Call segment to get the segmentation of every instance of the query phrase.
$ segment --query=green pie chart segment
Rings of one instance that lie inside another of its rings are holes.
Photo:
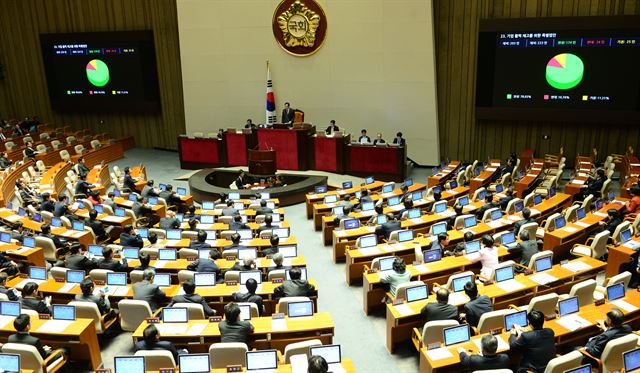
[[[108,66],[102,61],[98,59],[94,59],[89,62],[86,66],[87,77],[90,83],[98,87],[102,87],[106,85],[109,81],[110,76]]]
[[[547,64],[546,69],[546,80],[553,88],[564,90],[573,88],[580,83],[583,77],[584,69],[584,65],[581,59],[576,55],[568,53],[555,55]]]

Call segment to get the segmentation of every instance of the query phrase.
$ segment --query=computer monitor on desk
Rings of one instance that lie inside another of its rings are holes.
[[[207,352],[206,354],[185,354],[179,355],[178,359],[179,361],[180,373],[202,373],[211,371],[210,362],[210,356]]]

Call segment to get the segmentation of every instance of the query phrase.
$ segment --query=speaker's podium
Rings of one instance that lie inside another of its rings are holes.
[[[248,149],[248,161],[249,173],[253,175],[275,175],[276,171],[276,150],[262,150]]]

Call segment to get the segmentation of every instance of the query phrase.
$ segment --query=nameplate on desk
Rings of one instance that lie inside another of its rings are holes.
[[[274,284],[278,284],[283,283],[283,279],[281,278],[274,278],[273,280],[272,278],[272,283]]]
[[[196,257],[187,257],[186,260],[192,262],[190,261],[195,261],[196,259]]]
[[[100,286],[105,285],[105,281],[101,280],[94,280],[94,285],[96,285]]]
[[[19,274],[19,277],[22,278],[29,278],[28,274],[21,274],[23,273]]]
[[[238,259],[234,256],[227,256],[226,259],[228,261],[235,261]]]
[[[524,274],[528,276],[528,275],[532,275],[533,274],[533,270],[529,268],[527,268],[524,270]]]
[[[157,260],[158,259],[157,256],[150,255],[150,260]]]
[[[107,368],[99,368],[101,369],[97,369],[96,368],[95,373],[111,373],[111,369]]]
[[[149,324],[152,324],[159,323],[159,318],[157,317],[149,317],[151,318],[146,318],[146,322]]]
[[[159,373],[175,373],[175,368],[160,368],[159,371]]]
[[[556,318],[556,314],[547,314],[549,315],[545,315],[545,319],[546,321],[553,320]]]
[[[349,250],[356,250],[359,248],[356,246],[347,246],[346,248]]]
[[[369,269],[368,271],[367,269],[367,274],[370,274],[377,273],[377,270],[375,269]]]
[[[497,328],[495,328],[490,330],[490,334],[496,336],[494,335],[498,335],[501,334],[503,329],[499,327]]]
[[[220,316],[213,316],[209,318],[209,322],[213,323],[217,323],[221,321],[222,319],[222,317]]]
[[[236,281],[225,281],[226,286],[235,286],[239,283]]]
[[[404,303],[402,299],[398,299],[400,300],[394,300],[393,303],[394,307],[396,305],[402,305]]]
[[[426,348],[428,349],[426,350],[432,350],[437,349],[441,347],[441,343],[437,342],[432,343],[428,344],[427,344]]]
[[[272,318],[273,320],[284,319],[285,315],[284,313],[274,313],[272,316]]]
[[[268,259],[272,259],[273,257],[273,255],[266,255],[265,258]]]
[[[595,306],[599,306],[605,304],[605,299],[603,298],[599,299],[598,299],[594,301]]]
[[[123,257],[119,254],[115,254],[114,253],[113,258],[118,259],[122,258]]]
[[[226,371],[229,372],[242,372],[243,368],[242,365],[227,365],[226,367]]]
[[[65,283],[66,282],[65,279],[57,278],[56,277],[55,282],[61,283]]]
[[[420,261],[413,261],[412,265],[415,267],[416,266],[418,266],[422,264],[422,262]]]
[[[51,316],[47,314],[38,314],[39,318],[39,319],[46,320],[50,320],[51,318]]]

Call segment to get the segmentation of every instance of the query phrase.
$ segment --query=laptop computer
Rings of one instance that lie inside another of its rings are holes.
[[[577,219],[580,220],[586,217],[586,212],[584,208],[580,208],[576,210]]]
[[[158,198],[156,197],[149,197],[148,199],[148,203],[153,206],[158,205]]]
[[[515,212],[519,212],[523,210],[524,208],[524,202],[522,201],[517,201],[515,204]]]
[[[124,257],[127,259],[138,259],[139,257],[139,251],[140,249],[136,247],[124,247],[123,252]]]
[[[278,246],[278,253],[282,254],[284,258],[293,258],[297,257],[297,246],[295,245],[286,245],[282,246]]]
[[[575,313],[579,313],[579,306],[578,297],[577,296],[558,301],[559,316],[561,317]]]
[[[20,302],[16,301],[15,302],[11,301],[0,301],[0,315],[5,316],[9,316],[16,317],[20,315],[21,313],[21,306]]]
[[[502,193],[504,189],[503,185],[501,184],[496,184],[495,187],[495,192],[498,193]]]
[[[228,195],[228,200],[236,200],[240,199],[240,194],[237,192],[230,192]]]
[[[381,215],[377,215],[376,220],[377,224],[383,224],[387,222],[388,220],[387,216],[383,214],[379,214]]]
[[[214,202],[210,201],[203,201],[202,204],[202,210],[213,210],[215,209],[215,205]]]
[[[363,202],[361,206],[362,211],[371,211],[375,209],[375,203],[371,201],[366,201],[368,202]]]
[[[514,270],[512,264],[511,266],[507,266],[495,269],[495,279],[496,283],[497,283],[514,279]]]
[[[412,287],[406,289],[406,298],[407,302],[412,302],[427,299],[429,295],[428,292],[428,287],[425,283],[425,285],[420,285]]]
[[[373,176],[367,176],[369,177],[365,177],[365,184],[372,184],[375,180]]]
[[[244,229],[242,230],[236,230],[236,234],[237,232],[240,236],[241,240],[250,240],[253,238],[253,234],[251,230],[252,229]],[[276,234],[276,229],[275,229],[271,231],[274,233],[272,234]],[[283,236],[278,236],[281,238],[283,238]],[[285,236],[288,237],[288,236],[289,235]]]
[[[83,223],[79,221],[73,221],[72,225],[72,229],[78,231],[84,231],[84,223]]]
[[[457,201],[457,203],[464,207],[465,206],[469,204],[469,197],[467,196],[463,196],[465,197],[460,197]]]
[[[465,243],[465,253],[467,254],[471,254],[479,251],[481,247],[481,243],[480,240],[474,240]]]
[[[45,281],[47,277],[47,273],[46,268],[42,267],[29,267],[29,278],[34,280]]]
[[[287,314],[289,318],[300,317],[306,317],[313,316],[313,301],[301,301],[299,302],[289,302],[287,305]]]
[[[114,358],[114,373],[145,373],[145,360],[144,356],[118,356]]]
[[[106,284],[110,286],[126,286],[127,284],[127,273],[123,272],[108,272],[107,275],[106,280]]]
[[[555,224],[555,229],[560,229],[566,226],[566,221],[564,217],[562,216],[558,217],[557,217],[554,222]]]
[[[342,189],[349,189],[353,187],[353,185],[352,181],[347,181],[342,183]]]
[[[84,280],[85,276],[85,271],[83,270],[68,270],[66,273],[66,282],[69,283],[80,283]]]
[[[491,212],[491,220],[496,221],[494,220],[499,220],[501,219],[503,215],[502,216],[502,211],[498,209]]]
[[[194,282],[197,287],[206,286],[215,286],[216,284],[216,273],[212,272],[199,272],[194,274]]]
[[[516,238],[514,233],[512,232],[504,232],[500,237],[502,245],[509,247],[515,246],[515,244]]]
[[[327,190],[327,186],[316,186],[315,189],[315,194],[319,194],[326,193],[328,189]]]
[[[414,191],[413,193],[412,191],[411,197],[414,202],[422,199],[423,195],[423,192],[421,191]]]
[[[504,323],[506,331],[510,330],[514,325],[518,325],[521,327],[526,327],[528,324],[527,316],[527,312],[525,310],[511,313],[504,315]]]
[[[447,210],[447,202],[445,201],[441,202],[438,202],[434,204],[434,209],[435,213],[442,213]]]
[[[443,223],[439,223],[432,225],[431,230],[431,234],[433,235],[437,235],[441,233],[446,233],[447,231],[447,223],[445,222],[441,222]]]
[[[234,208],[240,211],[243,211],[245,208],[245,206],[243,202],[234,202],[233,207]]]
[[[413,185],[413,180],[412,178],[408,178],[404,180],[403,184],[407,187],[409,187]]]
[[[459,292],[464,290],[464,286],[469,282],[473,282],[474,281],[474,277],[473,275],[469,275],[467,276],[459,277],[452,280],[453,293],[454,292]]]
[[[637,372],[640,368],[640,349],[636,348],[636,349],[623,353],[624,370],[627,373]]]
[[[23,242],[22,243],[24,247],[33,248],[35,248],[36,244],[35,243],[35,238],[33,237],[24,236],[23,238]]]
[[[277,354],[276,350],[261,350],[257,351],[246,351],[246,368],[247,372],[258,371],[258,370],[271,371],[277,369],[278,365],[278,361]]]
[[[258,256],[257,250],[254,246],[253,248],[247,247],[249,248],[239,248],[238,251],[238,257],[237,255],[238,260],[243,260],[246,258],[251,258],[256,259]]]
[[[542,201],[542,196],[539,194],[535,194],[533,198],[534,204],[535,205],[537,205],[541,203]]]
[[[482,191],[480,192],[479,192],[477,200],[480,201],[484,201],[486,196],[486,191]]]
[[[423,253],[424,263],[428,263],[435,262],[441,260],[442,256],[441,250],[439,248],[435,249],[425,250]]]
[[[421,212],[419,208],[414,208],[407,211],[407,217],[410,219],[420,218],[421,214]]]
[[[552,257],[553,256],[549,255],[548,256],[544,256],[535,260],[534,264],[535,272],[542,272],[548,270],[552,268]]]
[[[177,253],[176,249],[159,249],[158,252],[158,260],[164,260],[175,261],[177,258]]]
[[[201,215],[200,218],[200,222],[203,224],[214,224],[215,220],[215,219],[214,215]]]
[[[178,360],[180,369],[180,373],[208,373],[211,371],[210,362],[210,356],[207,352],[206,354],[185,354],[179,355]]]
[[[606,287],[607,297],[607,301],[611,301],[624,298],[625,296],[625,287],[624,283],[615,283],[617,284],[610,285]]]
[[[0,353],[0,368],[3,372],[12,373],[16,373],[21,372],[21,360],[20,355],[14,354]]]
[[[344,229],[346,230],[355,229],[360,227],[360,220],[358,219],[348,219],[344,220]]]
[[[301,272],[301,276],[300,279],[303,280],[308,280],[307,269],[305,268],[299,268]],[[291,280],[290,271],[291,270],[287,269],[285,271],[285,276],[286,280]]]
[[[591,366],[590,364],[586,364],[569,370],[565,370],[564,373],[591,373],[592,371]]]
[[[188,309],[185,307],[165,307],[162,311],[162,319],[163,323],[188,323]]]
[[[275,235],[279,235],[277,236],[281,239],[284,238],[288,238],[290,235],[290,231],[289,227],[283,227],[281,228],[276,228],[272,229],[272,234]],[[251,233],[250,229],[248,232]]]
[[[394,185],[392,184],[385,184],[382,189],[382,193],[389,193],[393,191],[394,187]]]
[[[549,189],[548,197],[551,198],[555,196],[557,192],[556,188],[554,187],[553,187]]]
[[[165,274],[161,274],[159,273],[155,275],[153,283],[159,286],[160,287],[169,287],[171,284],[171,275],[167,273]]]
[[[64,305],[54,304],[52,307],[52,319],[56,320],[75,321],[76,317],[76,311],[75,306]]]
[[[399,205],[400,203],[400,197],[398,196],[394,196],[389,198],[388,198],[387,202],[388,206],[392,206]]]
[[[101,245],[98,245],[92,244],[88,246],[88,250],[89,254],[96,256],[103,256],[102,252],[103,248]]]
[[[240,271],[239,275],[240,285],[245,286],[247,280],[252,278],[252,279],[256,280],[257,283],[260,284],[262,283],[262,276],[261,271],[257,270],[255,271]]]
[[[10,233],[6,232],[1,232],[0,235],[0,241],[6,243],[10,243],[11,241],[11,237]]]
[[[403,230],[398,233],[398,242],[405,242],[410,241],[414,239],[414,235],[412,230]]]
[[[471,336],[470,329],[468,324],[464,324],[462,325],[445,328],[443,330],[444,341],[446,346],[462,343],[469,341]]]
[[[181,238],[181,233],[182,233],[180,229],[167,229],[166,232],[166,239],[169,240],[180,240]]]
[[[187,191],[186,188],[180,187],[178,187],[177,190],[177,194],[181,196],[185,196],[187,195]]]
[[[115,208],[114,211],[114,215],[117,217],[125,217],[126,213],[124,208]]]
[[[344,210],[343,206],[337,206],[332,208],[332,214],[335,216],[339,216],[344,215]]]
[[[321,356],[325,360],[328,365],[329,371],[337,372],[338,371],[343,371],[341,364],[341,346],[336,344],[334,345],[324,345],[320,346],[310,347],[310,356]]]
[[[332,194],[324,197],[324,204],[336,203],[338,200],[338,195],[334,194]]]
[[[270,193],[266,192],[260,192],[260,199],[262,200],[266,200],[270,199]]]
[[[477,225],[477,220],[475,216],[470,216],[465,218],[464,219],[464,227],[468,229],[469,228],[471,228]]]

